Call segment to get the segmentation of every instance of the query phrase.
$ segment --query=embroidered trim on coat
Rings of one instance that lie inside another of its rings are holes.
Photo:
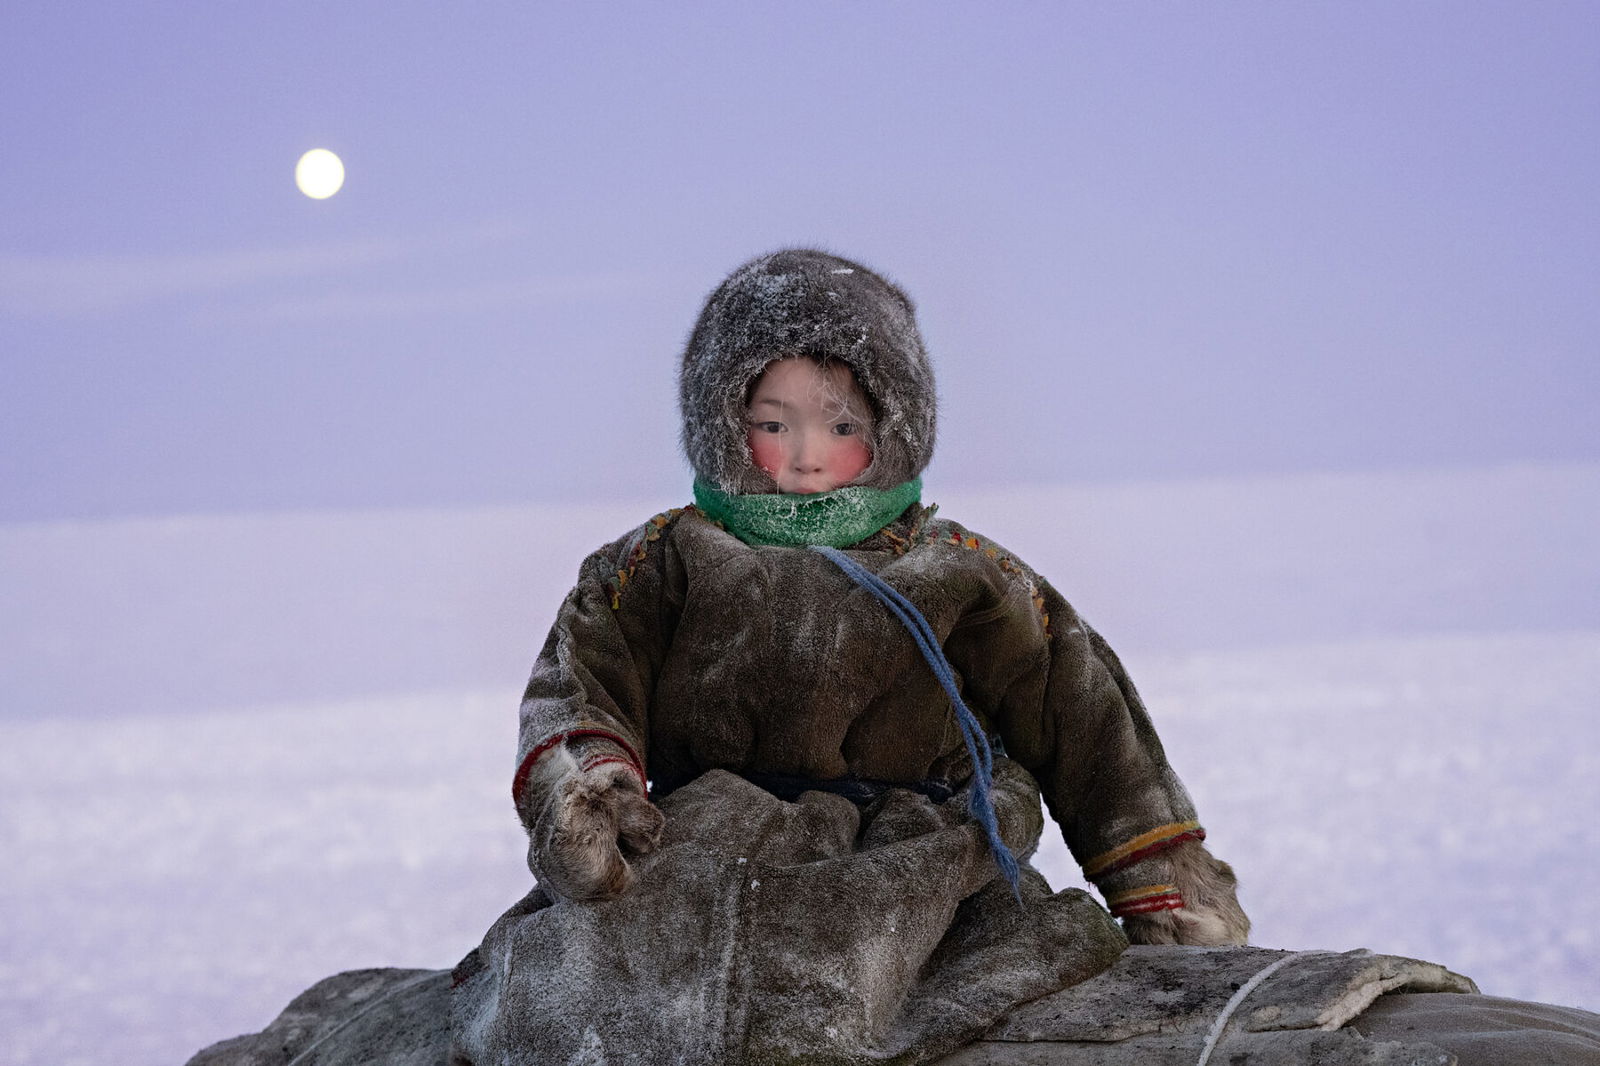
[[[895,533],[887,526],[878,533],[889,541],[896,555],[904,556],[921,535],[923,527],[930,521],[938,509],[938,504],[930,504],[925,507],[920,507],[917,515],[912,521],[904,536]]]
[[[638,566],[647,557],[649,544],[659,539],[665,529],[690,507],[683,507],[668,510],[649,519],[644,528],[642,535],[638,537],[617,571],[614,580],[606,582],[605,587],[609,594],[609,602],[613,611],[620,609],[620,594],[631,579]]]
[[[1205,840],[1205,833],[1196,820],[1162,825],[1096,857],[1083,865],[1083,872],[1087,878],[1097,878],[1124,868],[1187,840]]]
[[[1000,550],[998,546],[970,533],[964,538],[959,531],[952,529],[946,536],[940,536],[937,532],[929,531],[928,543],[943,543],[978,551],[996,563],[1003,572],[1020,576],[1023,580],[1034,606],[1040,617],[1046,638],[1051,635],[1050,617],[1041,591],[1026,568]]]

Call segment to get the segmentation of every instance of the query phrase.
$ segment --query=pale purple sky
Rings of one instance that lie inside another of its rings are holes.
[[[819,244],[890,273],[916,296],[941,381],[944,421],[930,485],[1092,481],[1600,459],[1600,6],[1592,3],[1058,4],[69,4],[8,3],[0,33],[0,520],[627,497],[687,498],[671,386],[678,352],[703,294],[743,258],[784,244]],[[333,200],[310,202],[290,180],[299,153],[321,145],[343,156],[350,179]]]

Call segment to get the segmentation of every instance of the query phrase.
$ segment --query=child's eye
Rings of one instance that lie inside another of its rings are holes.
[[[759,432],[775,434],[783,432],[784,427],[783,423],[776,421],[764,421],[753,423],[753,428]]]
[[[832,425],[832,431],[835,435],[844,436],[848,436],[857,435],[860,430],[858,424],[847,422],[841,422]]]

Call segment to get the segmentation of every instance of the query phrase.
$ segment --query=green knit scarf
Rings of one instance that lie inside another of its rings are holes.
[[[921,497],[920,476],[885,491],[856,485],[816,494],[727,494],[696,478],[693,493],[699,509],[739,539],[753,546],[798,546],[821,545],[838,548],[856,544],[887,526]]]

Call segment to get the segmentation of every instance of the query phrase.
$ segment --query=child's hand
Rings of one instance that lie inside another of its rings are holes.
[[[635,874],[628,860],[651,853],[658,845],[666,818],[645,796],[637,774],[628,766],[612,762],[583,771],[568,759],[565,774],[544,790],[545,802],[532,823],[529,861],[539,882],[559,896],[573,900],[598,901],[619,897],[630,887]]]

